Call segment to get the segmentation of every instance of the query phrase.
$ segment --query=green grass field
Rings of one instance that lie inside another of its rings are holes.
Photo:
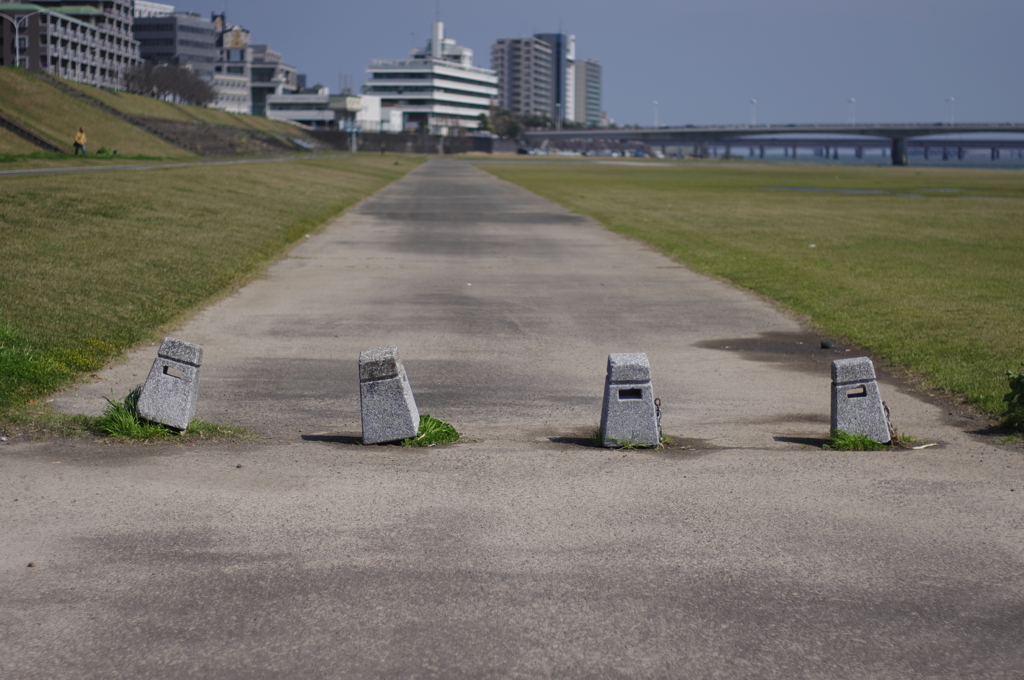
[[[22,124],[70,150],[77,130],[85,126],[88,139],[88,149],[94,153],[102,147],[118,150],[122,156],[145,155],[149,156],[183,158],[194,156],[67,93],[61,91],[37,77],[23,70],[11,67],[1,67],[0,72],[0,111]]]
[[[0,251],[0,412],[57,389],[83,372],[96,370],[112,357],[143,340],[156,338],[161,329],[254,277],[304,235],[413,168],[420,161],[413,157],[331,155],[300,160],[255,164],[67,175],[16,176],[0,178],[0,223],[3,229]]]
[[[990,415],[1000,413],[1008,387],[1005,371],[1024,363],[1024,172],[1005,171],[694,162],[641,167],[574,163],[480,164],[485,170],[597,220],[613,230],[646,241],[695,270],[724,278],[778,301],[831,334],[842,336],[923,378],[926,386],[960,395]],[[875,190],[880,194],[841,194],[834,190]],[[823,189],[827,191],[792,191],[778,187]]]

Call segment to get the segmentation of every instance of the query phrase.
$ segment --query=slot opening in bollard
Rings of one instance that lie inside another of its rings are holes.
[[[861,385],[854,389],[848,391],[846,395],[849,398],[858,398],[867,396],[867,388],[865,385]]]
[[[164,374],[178,379],[184,379],[184,373],[180,370],[172,366],[164,366]]]
[[[629,389],[619,390],[619,400],[638,400],[642,399],[642,390],[638,388],[636,389]]]

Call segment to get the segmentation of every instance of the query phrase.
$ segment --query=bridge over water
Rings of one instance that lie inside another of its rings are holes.
[[[911,147],[924,148],[926,158],[931,149],[940,149],[945,157],[953,148],[960,159],[968,148],[990,148],[992,159],[998,159],[1001,149],[1024,149],[1024,124],[842,124],[711,126],[662,127],[656,128],[527,131],[524,135],[530,145],[539,146],[546,141],[550,144],[584,144],[598,142],[640,142],[654,147],[693,146],[696,154],[701,155],[710,146],[725,146],[727,158],[733,146],[757,149],[762,159],[767,148],[790,148],[795,159],[800,148],[831,149],[837,158],[839,148],[853,148],[859,158],[866,149],[888,148],[894,165],[908,165],[908,151]]]

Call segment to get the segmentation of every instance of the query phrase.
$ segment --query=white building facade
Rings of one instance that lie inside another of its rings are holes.
[[[391,132],[413,129],[429,131],[433,134],[449,134],[479,128],[481,114],[488,114],[498,91],[498,78],[494,71],[472,66],[472,51],[444,37],[444,24],[435,21],[431,37],[425,49],[413,49],[409,60],[374,60],[367,70],[369,77],[363,89],[364,94],[380,98],[381,117]],[[400,117],[401,130],[395,130]]]

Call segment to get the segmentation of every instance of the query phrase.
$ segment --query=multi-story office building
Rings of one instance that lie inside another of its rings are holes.
[[[298,89],[297,80],[297,69],[282,62],[282,55],[271,49],[266,45],[251,45],[252,60],[250,64],[252,115],[266,116],[266,100],[268,95],[278,95],[295,93]]]
[[[7,18],[0,18],[0,65],[18,65],[30,71],[42,71],[79,82],[119,89],[123,88],[125,72],[139,64],[138,44],[132,37],[132,0],[39,0],[33,3],[23,4],[0,0],[0,13]]]
[[[498,40],[491,48],[491,65],[498,77],[498,105],[518,116],[543,116],[553,119],[554,106],[553,89],[553,51],[549,43],[538,38],[511,38]]]
[[[225,14],[213,14],[212,19],[217,36],[218,60],[215,64],[212,84],[217,93],[217,98],[211,107],[234,113],[247,114],[252,113],[251,89],[251,75],[252,51],[249,45],[250,33],[240,26],[227,27]]]
[[[556,33],[535,34],[535,38],[542,40],[549,44],[552,50],[552,109],[550,115],[551,119],[558,125],[565,121],[575,121],[575,36],[570,34]]]
[[[575,122],[591,126],[600,126],[601,120],[602,80],[600,63],[596,61],[587,59],[575,60]]]
[[[160,64],[169,64],[188,67],[212,82],[214,74],[214,68],[218,58],[217,32],[212,22],[195,13],[177,13],[171,5],[136,2],[133,33],[139,44],[140,57],[144,60]]]
[[[231,112],[266,116],[266,96],[276,94],[291,94],[297,91],[296,69],[282,62],[281,54],[272,50],[266,45],[251,45],[249,32],[241,26],[227,26],[225,14],[214,14],[211,19],[217,34],[218,60],[214,65],[213,84],[218,93],[218,99],[210,106]]]
[[[457,45],[454,40],[445,38],[443,22],[434,22],[431,38],[424,49],[413,49],[408,60],[374,60],[367,70],[369,77],[363,89],[365,94],[381,98],[381,119],[391,121],[388,127],[394,128],[400,116],[402,129],[425,128],[436,134],[447,134],[455,128],[476,129],[479,125],[479,115],[488,113],[497,92],[498,77],[492,70],[472,66],[472,49]]]

